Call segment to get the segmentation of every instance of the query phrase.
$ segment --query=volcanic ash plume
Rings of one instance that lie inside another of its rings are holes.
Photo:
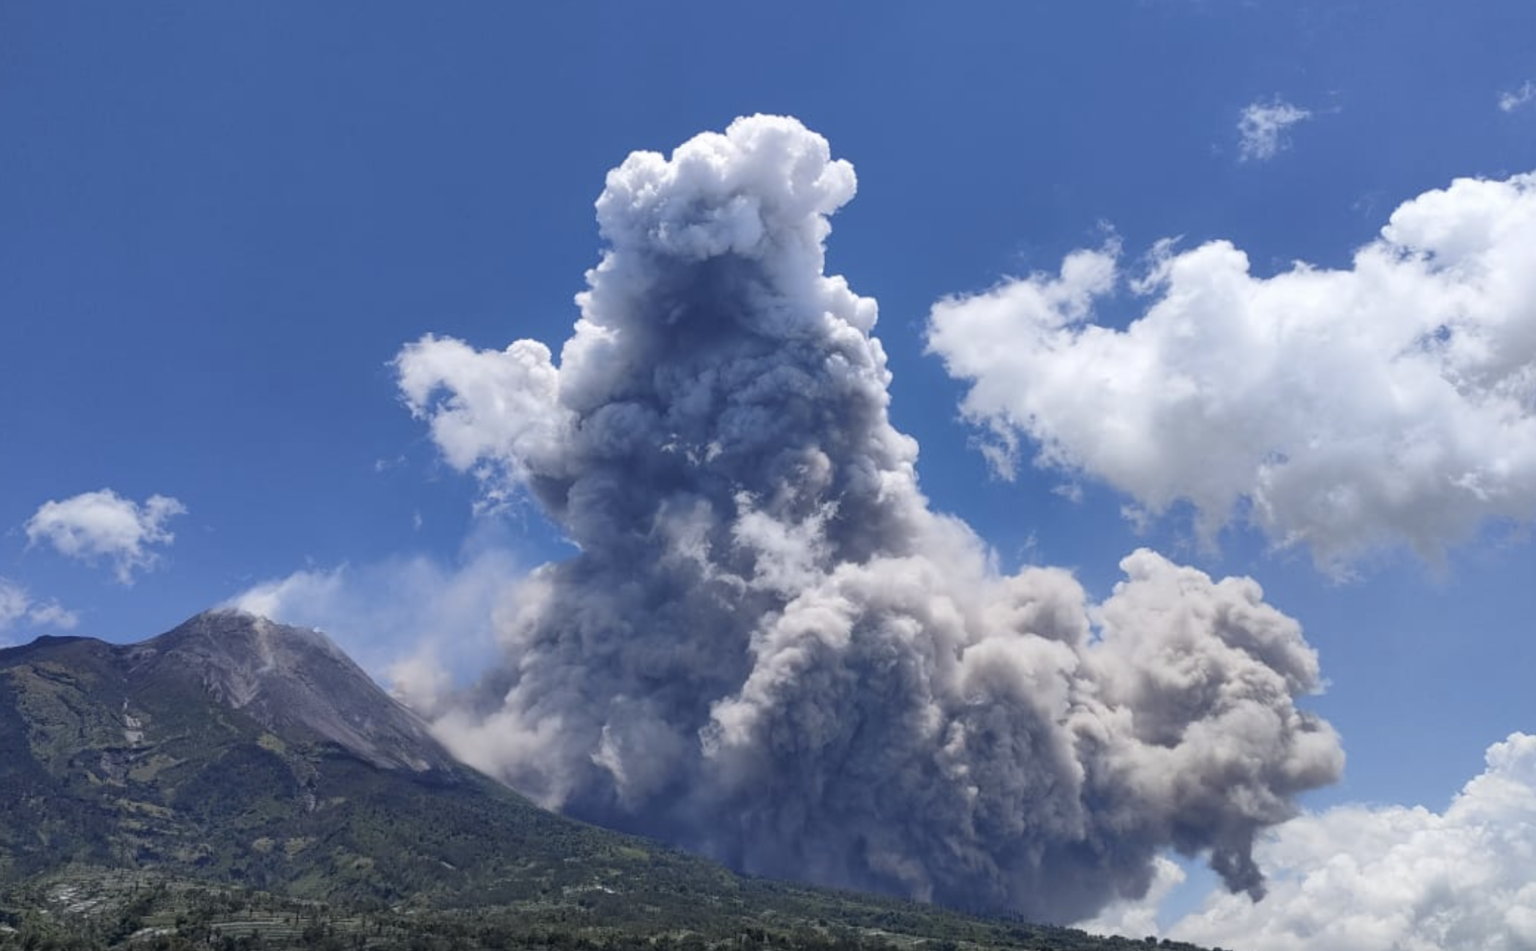
[[[581,554],[527,576],[503,627],[506,664],[436,725],[455,751],[552,807],[712,854],[743,870],[1068,921],[1146,887],[1159,850],[1205,851],[1231,888],[1263,893],[1250,850],[1256,832],[1293,814],[1293,795],[1336,779],[1343,759],[1332,728],[1294,705],[1318,684],[1317,660],[1295,622],[1265,604],[1255,582],[1212,579],[1143,549],[1122,561],[1126,579],[1097,606],[1065,570],[1032,568],[1004,576],[968,526],[931,511],[916,482],[917,445],[889,424],[886,360],[873,330],[877,306],[822,270],[829,215],[855,194],[854,170],[794,119],[756,116],[686,142],[670,157],[640,151],[610,173],[596,212],[607,247],[578,300],[582,314],[556,365],[547,346],[523,339],[499,353],[427,336],[398,355],[399,386],[452,465],[478,475],[490,495],[527,494],[566,532]]]

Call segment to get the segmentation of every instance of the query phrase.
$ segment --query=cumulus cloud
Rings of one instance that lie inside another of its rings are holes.
[[[228,600],[225,605],[276,621],[323,630],[374,676],[387,683],[398,698],[430,717],[456,685],[481,667],[494,648],[497,618],[504,612],[509,585],[525,573],[511,554],[501,549],[486,546],[451,566],[421,556],[397,558],[367,565],[305,570],[260,583]]]
[[[19,622],[29,622],[34,625],[50,627],[61,630],[71,630],[78,625],[78,615],[66,609],[55,600],[38,601],[33,598],[25,586],[5,577],[0,577],[0,634],[3,634]]]
[[[151,546],[172,544],[174,536],[164,525],[171,517],[187,513],[187,509],[178,499],[156,494],[141,505],[118,495],[110,488],[80,494],[61,501],[50,500],[44,503],[25,525],[30,546],[44,540],[64,556],[91,563],[104,559],[112,563],[117,580],[124,585],[132,584],[135,573],[153,568],[159,562],[160,554],[150,550]]]
[[[1289,128],[1312,117],[1312,113],[1276,97],[1268,102],[1257,101],[1248,105],[1241,111],[1237,127],[1239,138],[1239,157],[1241,161],[1266,161],[1290,146],[1286,134]]]
[[[1536,515],[1536,174],[1496,181],[1463,179],[1402,204],[1376,239],[1357,251],[1350,269],[1323,269],[1300,263],[1270,278],[1252,274],[1247,256],[1225,240],[1182,251],[1159,244],[1148,272],[1128,284],[1147,300],[1143,312],[1123,329],[1095,321],[1095,306],[1123,282],[1117,247],[1069,254],[1059,272],[1009,280],[984,293],[939,301],[930,312],[929,345],[955,378],[969,382],[962,413],[996,434],[1004,462],[1014,459],[1021,439],[1032,441],[1038,465],[1102,479],[1135,499],[1143,514],[1160,514],[1179,499],[1194,504],[1199,531],[1208,540],[1236,517],[1253,522],[1279,546],[1307,544],[1322,567],[1342,574],[1353,557],[1374,546],[1405,543],[1432,559],[1491,519],[1527,521]]]
[[[750,872],[885,890],[967,907],[1010,908],[1044,920],[1073,920],[1152,885],[1165,847],[1206,854],[1231,889],[1263,894],[1250,849],[1256,832],[1293,815],[1295,794],[1336,779],[1343,760],[1334,731],[1297,705],[1319,685],[1317,658],[1294,621],[1270,606],[1251,579],[1214,579],[1143,549],[1122,561],[1123,581],[1096,603],[1067,571],[1039,567],[1008,575],[969,526],[932,512],[916,481],[917,444],[889,424],[886,357],[873,332],[877,306],[822,270],[829,215],[854,196],[854,170],[794,119],[756,116],[662,154],[637,152],[609,174],[596,213],[607,246],[578,299],[581,316],[559,355],[533,340],[490,351],[428,335],[397,356],[401,393],[453,466],[479,478],[488,496],[530,498],[568,535],[580,554],[536,569],[508,590],[498,631],[505,659],[435,720],[439,735],[465,758],[553,807],[704,851]]]
[[[1258,862],[1271,873],[1270,896],[1258,905],[1217,896],[1169,931],[1183,940],[1263,951],[1303,947],[1320,951],[1529,951],[1536,941],[1536,736],[1516,733],[1487,750],[1487,770],[1470,781],[1442,813],[1418,807],[1348,805],[1292,820],[1264,839],[1258,849]]]
[[[1536,80],[1528,80],[1517,88],[1502,92],[1498,98],[1498,106],[1501,111],[1511,113],[1531,103],[1536,100]]]

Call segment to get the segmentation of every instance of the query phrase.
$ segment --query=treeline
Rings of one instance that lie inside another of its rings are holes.
[[[1092,936],[1078,930],[995,919],[980,919],[870,896],[809,890],[779,883],[734,879],[713,886],[699,878],[652,882],[637,896],[599,885],[571,886],[546,879],[531,900],[509,905],[462,908],[317,901],[189,879],[162,878],[152,873],[80,869],[35,880],[0,895],[0,951],[222,951],[299,948],[422,951],[481,949],[548,951],[1071,951],[1146,951],[1149,943],[1167,951],[1199,951],[1177,942]]]

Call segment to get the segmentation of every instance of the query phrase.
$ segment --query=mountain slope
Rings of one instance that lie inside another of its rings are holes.
[[[352,660],[319,631],[285,626],[238,612],[224,611],[202,614],[166,634],[133,647],[127,655],[135,679],[150,684],[198,678],[211,697],[244,712],[283,737],[332,742],[376,766],[420,771],[452,769],[455,761],[429,734],[424,724],[407,709],[388,697]]]
[[[0,799],[12,806],[0,828],[0,875],[29,875],[77,862],[196,873],[326,899],[397,901],[409,895],[462,904],[509,900],[568,883],[566,855],[613,865],[615,853],[630,848],[628,840],[557,817],[452,760],[413,714],[390,698],[321,634],[229,612],[202,614],[164,636],[122,647],[86,638],[48,638],[0,653]]]
[[[231,612],[212,612],[139,645],[113,645],[87,638],[48,637],[0,653],[0,949],[8,944],[6,917],[59,924],[81,892],[129,896],[98,913],[188,919],[183,894],[202,893],[198,881],[236,887],[227,902],[264,890],[288,900],[324,901],[328,907],[406,916],[393,925],[400,934],[460,927],[459,915],[496,921],[533,943],[548,944],[550,931],[587,936],[694,934],[724,939],[743,933],[793,935],[807,947],[843,928],[857,934],[1039,948],[1124,946],[1069,930],[974,919],[893,899],[854,895],[739,877],[712,862],[555,815],[452,759],[413,714],[390,698],[322,634]],[[130,935],[121,918],[97,928],[103,934]],[[152,902],[139,892],[140,881],[155,883]]]

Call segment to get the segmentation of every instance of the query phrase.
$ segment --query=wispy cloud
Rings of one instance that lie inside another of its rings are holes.
[[[20,621],[28,621],[33,624],[63,630],[73,629],[78,624],[78,616],[52,599],[41,601],[35,600],[25,586],[8,578],[0,577],[0,636]]]
[[[1498,108],[1505,113],[1511,113],[1536,101],[1536,80],[1528,80],[1517,88],[1501,92],[1498,98]]]
[[[1241,161],[1267,161],[1290,145],[1285,134],[1290,127],[1313,117],[1312,111],[1293,105],[1277,97],[1268,102],[1257,101],[1246,106],[1241,112],[1237,127],[1239,136],[1239,157]]]
[[[326,632],[373,675],[387,681],[396,694],[423,714],[431,715],[461,674],[483,664],[494,652],[498,622],[525,571],[511,553],[488,546],[467,556],[460,564],[444,564],[421,556],[396,558],[364,565],[305,570],[262,582],[232,598],[226,605],[285,623],[317,628]]]
[[[164,525],[173,517],[187,513],[186,507],[176,498],[154,494],[141,505],[105,488],[97,491],[83,493],[61,501],[51,500],[43,504],[24,526],[30,546],[44,541],[65,557],[91,563],[104,559],[112,563],[116,579],[125,586],[133,583],[135,573],[153,568],[159,562],[160,554],[151,550],[153,546],[169,546],[175,537]]]

